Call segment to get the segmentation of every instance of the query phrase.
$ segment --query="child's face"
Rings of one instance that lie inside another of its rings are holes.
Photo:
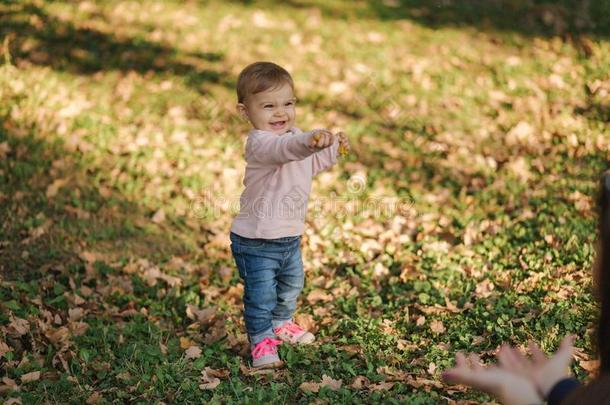
[[[279,87],[248,96],[244,104],[238,104],[238,109],[241,114],[248,119],[255,128],[272,132],[278,135],[280,135],[292,128],[295,120],[295,106],[296,100],[293,93],[292,87],[288,84],[284,84]]]

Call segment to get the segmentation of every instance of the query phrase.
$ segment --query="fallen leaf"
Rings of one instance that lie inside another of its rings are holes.
[[[376,279],[380,279],[386,277],[390,274],[389,268],[382,264],[383,263],[377,262],[373,270],[373,277]]]
[[[519,157],[514,160],[506,164],[507,170],[524,183],[526,183],[532,176],[530,169],[530,165],[524,157]]]
[[[131,380],[132,376],[129,372],[122,372],[116,375],[116,377],[117,379],[122,380],[127,382]]]
[[[419,347],[415,344],[410,343],[406,340],[402,339],[398,339],[397,342],[397,346],[399,350],[411,350],[416,349]]]
[[[324,374],[322,377],[321,382],[317,383],[313,382],[305,382],[299,385],[300,389],[305,392],[313,392],[317,393],[322,387],[326,387],[331,390],[335,391],[341,388],[342,384],[342,380],[336,380]]]
[[[80,251],[79,257],[84,261],[88,263],[93,263],[97,260],[97,256],[96,253],[88,251],[82,251],[81,253]]]
[[[76,216],[79,219],[85,220],[90,218],[91,214],[88,212],[80,208],[67,205],[64,205],[64,210],[69,213]]]
[[[10,319],[10,323],[8,324],[7,331],[10,335],[17,336],[22,336],[26,334],[30,330],[30,326],[28,321],[11,315],[9,319]]]
[[[11,149],[7,141],[0,143],[0,160],[4,160],[7,154],[10,153]]]
[[[296,314],[294,317],[294,321],[299,325],[305,329],[313,333],[317,332],[317,328],[316,323],[311,314]]]
[[[224,295],[225,299],[229,302],[231,302],[234,304],[240,304],[243,296],[244,287],[242,283],[237,284],[229,287],[226,291]]]
[[[68,328],[64,326],[57,329],[51,328],[44,332],[46,337],[58,348],[60,348],[59,344],[64,343],[68,341],[70,336],[70,332]]]
[[[309,303],[313,305],[314,304],[318,302],[328,302],[332,300],[333,299],[332,295],[331,295],[324,291],[320,289],[315,289],[317,290],[313,290],[308,294],[306,298]]]
[[[389,390],[396,384],[393,382],[381,382],[379,383],[373,384],[368,387],[368,388],[371,392],[380,391],[384,391]]]
[[[196,359],[200,357],[201,357],[202,351],[198,346],[191,346],[185,351],[186,357],[186,359]]]
[[[390,335],[395,335],[397,332],[392,321],[388,319],[384,319],[382,322],[381,326],[384,333]]]
[[[54,222],[50,219],[46,219],[44,223],[39,226],[34,228],[29,231],[29,236],[25,239],[20,242],[23,244],[28,245],[30,244],[37,239],[44,235],[53,223]]]
[[[327,387],[332,390],[335,391],[341,388],[342,384],[342,380],[336,380],[326,375],[323,375],[321,380],[320,387]]]
[[[101,196],[104,198],[108,198],[112,196],[112,190],[109,188],[107,187],[101,186],[97,188],[100,195]]]
[[[3,385],[1,386],[0,387],[0,393],[5,391],[12,390],[19,391],[20,389],[19,385],[12,379],[8,377],[3,377],[1,381],[2,381]]]
[[[102,398],[102,396],[97,392],[93,392],[88,398],[85,403],[89,405],[98,403]]]
[[[13,350],[3,341],[0,340],[0,357],[2,357],[7,353]]]
[[[195,343],[191,340],[188,338],[184,337],[180,337],[179,342],[180,340],[180,347],[185,350],[192,346],[195,346]]]
[[[311,392],[316,393],[318,392],[320,388],[320,384],[319,383],[311,382],[304,382],[299,385],[299,389],[304,392]]]
[[[81,305],[85,303],[86,301],[81,297],[77,294],[75,294],[71,297],[73,297],[74,304],[79,305]]]
[[[472,346],[476,346],[482,344],[484,341],[485,343],[485,338],[481,336],[475,336],[472,338],[472,342],[471,344]]]
[[[22,383],[26,383],[36,381],[40,379],[40,375],[41,375],[40,371],[35,371],[22,375],[21,378],[20,377]]]
[[[572,192],[567,198],[574,203],[576,209],[580,212],[584,213],[591,210],[592,205],[592,199],[589,197],[577,191]]]
[[[488,279],[484,279],[484,280],[477,284],[477,285],[475,289],[475,295],[479,298],[486,298],[490,296],[495,288],[495,285]]]
[[[168,275],[164,273],[156,266],[152,266],[146,269],[142,275],[145,280],[149,286],[153,286],[157,284],[157,279],[160,279],[164,281],[170,286],[176,286],[181,284],[182,280],[178,277]]]
[[[222,369],[213,369],[209,367],[206,367],[206,371],[208,376],[213,377],[215,377],[223,379],[229,377],[230,373],[229,369],[224,368]]]
[[[279,371],[276,369],[264,369],[250,368],[245,365],[242,363],[240,363],[240,369],[241,373],[245,376],[266,375],[273,374],[275,374]]]
[[[216,388],[220,383],[220,379],[214,375],[214,370],[207,367],[202,371],[201,380],[202,384],[199,385],[199,388],[205,390],[212,390]]]
[[[69,318],[69,320],[73,322],[77,321],[83,317],[84,315],[84,310],[81,308],[76,307],[78,308],[72,308],[68,310]]]
[[[407,384],[416,388],[431,386],[438,388],[442,388],[443,384],[438,381],[422,378],[413,378],[411,377],[406,380]]]
[[[534,128],[528,123],[524,121],[521,121],[507,133],[505,139],[509,145],[522,144],[526,142],[531,138],[534,133]]]
[[[53,183],[48,186],[46,190],[46,197],[48,198],[52,198],[56,196],[61,188],[67,183],[68,179],[57,179],[53,181]]]
[[[203,309],[199,309],[196,305],[188,304],[186,310],[186,314],[189,319],[195,320],[203,326],[209,325],[214,318],[218,310],[216,307],[211,307]]]
[[[81,336],[88,330],[89,326],[87,323],[83,322],[70,322],[69,327],[69,329],[73,336]]]
[[[359,390],[366,388],[370,385],[370,383],[369,379],[363,376],[357,376],[354,380],[350,386],[350,388],[354,389]]]
[[[203,341],[207,345],[211,344],[223,338],[227,335],[224,321],[217,321],[213,326],[205,335]]]
[[[233,268],[228,266],[221,266],[218,271],[220,277],[223,282],[224,283],[225,283],[229,282],[233,274]]]
[[[436,320],[432,320],[434,321],[430,322],[430,328],[433,333],[438,334],[444,333],[446,330],[442,322],[443,321]]]
[[[376,368],[377,373],[384,375],[386,381],[404,381],[410,378],[409,374],[401,370],[392,367],[386,366],[380,366]]]

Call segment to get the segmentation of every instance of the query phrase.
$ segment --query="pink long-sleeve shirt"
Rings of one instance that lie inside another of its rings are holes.
[[[280,136],[268,131],[253,129],[248,134],[245,151],[246,166],[243,184],[245,188],[240,198],[240,212],[233,221],[231,231],[246,238],[255,238],[272,239],[291,236],[297,236],[303,233],[308,201],[313,175],[336,164],[339,144],[338,139],[330,146],[320,151],[316,152],[308,146],[314,131],[304,133],[297,128],[293,128]]]

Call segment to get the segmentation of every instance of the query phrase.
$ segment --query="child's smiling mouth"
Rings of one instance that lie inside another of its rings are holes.
[[[270,125],[273,129],[280,129],[284,127],[287,122],[287,120],[285,120],[281,121],[271,122]]]

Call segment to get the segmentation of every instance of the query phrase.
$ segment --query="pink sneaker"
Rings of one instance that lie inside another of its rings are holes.
[[[276,346],[280,345],[282,342],[278,340],[267,337],[253,347],[251,352],[252,356],[252,364],[254,368],[277,368],[282,366],[283,362],[279,358]]]
[[[311,333],[305,330],[301,327],[289,320],[288,322],[274,330],[275,333],[280,340],[293,344],[310,344],[315,340],[315,336]]]

